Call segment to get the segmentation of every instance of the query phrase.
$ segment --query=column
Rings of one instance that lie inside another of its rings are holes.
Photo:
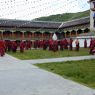
[[[43,41],[43,33],[42,31],[41,38]]]
[[[70,37],[72,37],[71,32],[70,30]]]
[[[50,39],[52,39],[52,32],[50,32]]]
[[[34,35],[35,31],[31,31],[32,33],[32,39],[34,39]]]
[[[29,39],[30,41],[32,37],[31,33],[32,34],[30,30]]]
[[[15,32],[14,30],[10,31],[12,32],[12,37],[10,38],[15,39],[14,31]]]
[[[78,34],[76,30],[76,38]]]
[[[1,32],[1,39],[5,38],[3,36],[3,30],[0,30]]]
[[[66,32],[64,32],[65,36],[66,39]]]
[[[21,39],[24,40],[25,39],[24,34],[25,31],[20,31],[22,32],[22,35]]]

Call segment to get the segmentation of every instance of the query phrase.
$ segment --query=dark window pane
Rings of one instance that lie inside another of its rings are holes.
[[[94,21],[94,28],[95,26],[95,19]]]
[[[94,7],[95,9],[95,2],[93,2]]]

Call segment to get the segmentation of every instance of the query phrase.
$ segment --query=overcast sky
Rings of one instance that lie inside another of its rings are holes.
[[[84,11],[89,9],[89,4],[86,2],[89,0],[0,0],[0,18],[18,19],[28,20],[32,20],[32,19],[40,17],[45,16],[56,14],[66,13],[71,12],[75,12]]]

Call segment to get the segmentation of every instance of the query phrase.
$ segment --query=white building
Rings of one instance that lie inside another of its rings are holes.
[[[89,0],[90,6],[90,28],[91,32],[95,32],[95,0]]]

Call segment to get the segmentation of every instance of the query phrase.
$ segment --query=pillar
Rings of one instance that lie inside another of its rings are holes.
[[[15,35],[14,32],[16,31],[12,30],[11,33],[12,31],[12,37],[10,38],[15,39]]]
[[[29,40],[31,40],[31,36],[32,38],[31,33],[31,32],[29,32]]]
[[[72,37],[71,32],[70,30],[70,37]]]
[[[5,31],[1,30],[1,39],[5,38],[3,36],[3,32]]]
[[[65,39],[66,37],[66,32],[64,32],[65,34]]]
[[[32,33],[32,39],[34,39],[34,35],[35,31],[31,31]]]
[[[52,32],[50,32],[50,39],[52,39]]]
[[[43,41],[43,33],[42,31],[41,38]]]
[[[21,39],[24,40],[25,39],[24,32],[26,31],[22,31],[22,35]]]
[[[76,32],[76,38],[78,35],[77,30]]]
[[[90,6],[90,30],[91,32],[95,32],[95,0],[89,0]]]

